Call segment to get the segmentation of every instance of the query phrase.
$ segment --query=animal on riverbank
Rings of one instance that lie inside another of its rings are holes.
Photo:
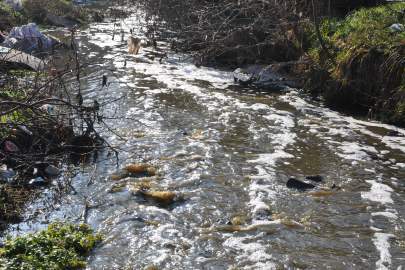
[[[128,49],[129,53],[131,53],[138,54],[141,44],[141,39],[136,38],[132,37],[128,37],[127,43],[128,45]]]

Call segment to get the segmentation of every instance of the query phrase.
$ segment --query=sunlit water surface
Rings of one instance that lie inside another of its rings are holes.
[[[194,67],[193,60],[169,50],[169,41],[161,36],[157,49],[142,47],[138,55],[129,55],[126,44],[118,33],[112,40],[113,23],[101,23],[83,29],[76,34],[80,63],[107,61],[100,66],[92,66],[82,73],[82,92],[89,105],[96,99],[100,102],[124,95],[123,99],[107,105],[103,111],[112,130],[103,128],[102,136],[119,151],[119,167],[112,151],[106,149],[100,153],[95,163],[78,164],[72,182],[77,194],[68,196],[45,211],[35,213],[40,218],[30,219],[30,214],[44,199],[28,207],[28,221],[14,226],[12,233],[19,235],[45,228],[54,219],[73,220],[82,213],[85,198],[91,207],[86,220],[93,230],[104,235],[106,239],[89,255],[87,269],[396,269],[405,264],[404,213],[405,138],[385,136],[389,130],[405,131],[392,126],[369,122],[310,103],[295,89],[287,87],[281,91],[270,88],[245,89],[233,84],[233,72],[204,67]],[[324,179],[317,190],[302,192],[288,189],[285,185],[289,177],[301,179],[314,174],[321,174]],[[140,189],[153,193],[172,191],[176,196],[173,203],[165,205],[135,194]],[[129,36],[129,28],[133,28],[139,37],[143,37],[145,23],[142,16],[133,16],[123,21],[122,28]],[[148,174],[126,173],[125,167],[142,165],[149,170]],[[109,86],[102,87],[102,74],[107,74]],[[332,183],[341,186],[340,190],[329,190]],[[159,63],[159,55],[166,51],[168,56]],[[69,36],[68,32],[57,31],[52,34]],[[92,184],[86,186],[94,170]]]

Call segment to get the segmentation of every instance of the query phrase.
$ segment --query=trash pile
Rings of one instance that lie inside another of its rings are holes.
[[[8,38],[2,34],[1,39],[5,40],[1,44],[1,46],[21,51],[30,54],[36,54],[39,52],[48,52],[52,51],[52,43],[53,43],[51,38],[42,34],[35,23],[29,23],[28,25],[24,25],[20,27],[15,27],[12,29]]]

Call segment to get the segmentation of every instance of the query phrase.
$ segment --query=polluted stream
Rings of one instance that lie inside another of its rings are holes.
[[[405,137],[405,131],[396,127],[367,121],[313,103],[296,89],[289,87],[244,88],[234,84],[234,72],[207,67],[196,67],[193,60],[170,49],[170,41],[161,37],[156,48],[143,46],[138,55],[129,55],[126,41],[131,27],[139,37],[146,39],[143,16],[132,16],[122,21],[112,40],[113,22],[91,25],[77,32],[75,42],[79,49],[79,62],[104,63],[86,69],[82,74],[82,93],[85,103],[92,104],[95,98],[100,102],[122,96],[118,101],[108,104],[103,113],[110,129],[103,128],[101,134],[119,153],[119,165],[112,151],[106,148],[85,162],[74,162],[63,167],[66,173],[60,179],[69,177],[76,192],[51,202],[52,189],[44,189],[45,195],[28,205],[24,222],[12,226],[9,234],[20,235],[46,228],[53,220],[79,220],[86,203],[88,207],[86,221],[95,232],[103,234],[105,238],[97,248],[90,252],[86,269],[389,269],[396,269],[405,264],[404,213]],[[312,190],[302,191],[286,188],[288,178],[303,180],[310,175],[322,175],[323,182],[306,181],[318,187]],[[49,33],[63,38],[71,35],[68,31],[56,31]],[[108,76],[107,86],[102,86],[102,75]],[[397,136],[387,136],[388,131],[397,131]],[[118,30],[125,30],[124,42]]]

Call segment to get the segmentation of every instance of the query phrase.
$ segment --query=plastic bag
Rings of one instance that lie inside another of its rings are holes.
[[[31,53],[36,50],[43,51],[52,51],[52,40],[48,37],[42,34],[35,23],[29,23],[28,25],[24,25],[20,27],[15,27],[10,31],[9,39],[14,38],[16,40],[12,40],[6,45],[2,45],[7,47],[14,46],[9,48],[11,48],[23,51],[27,53]]]

